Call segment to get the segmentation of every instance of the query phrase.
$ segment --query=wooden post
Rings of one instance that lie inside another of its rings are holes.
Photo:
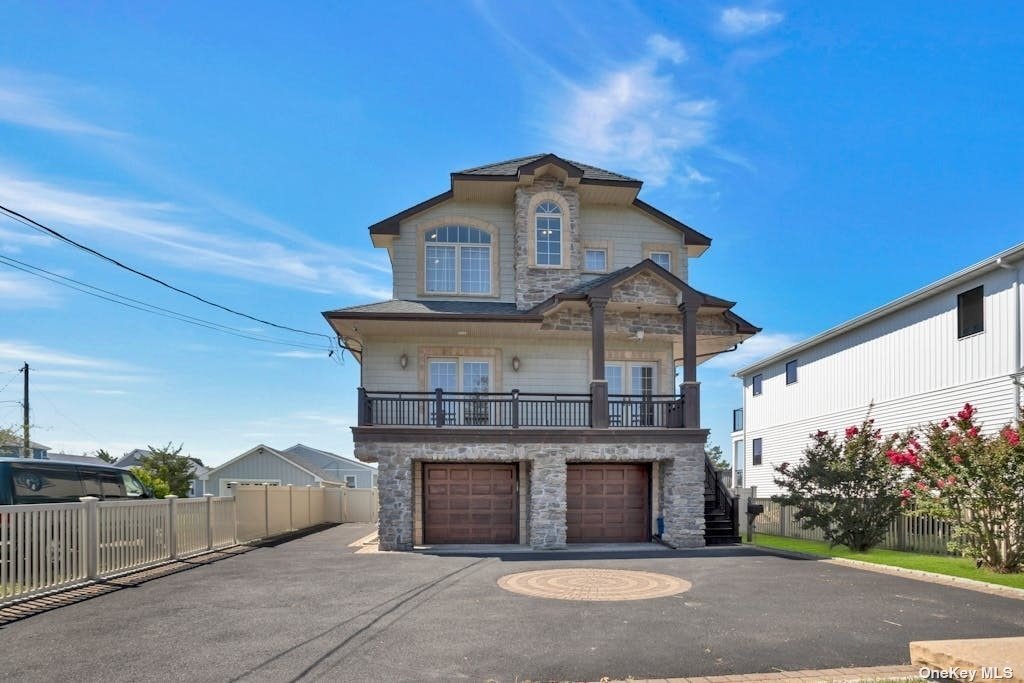
[[[263,484],[264,490],[264,510],[265,532],[263,537],[266,538],[270,536],[269,531],[270,527],[269,522],[270,513],[269,504],[269,484],[265,483]]]
[[[177,559],[177,506],[176,502],[178,497],[174,494],[170,494],[165,497],[168,503],[167,508],[167,519],[168,539],[167,539],[169,559],[173,560]]]
[[[684,368],[683,383],[680,387],[680,393],[683,399],[683,426],[687,428],[700,428],[700,385],[697,379],[697,333],[696,318],[698,302],[684,300],[679,306],[683,321],[683,362]]]
[[[293,514],[293,485],[288,483],[288,495],[289,517],[289,523],[288,527],[290,531],[295,529]]]
[[[609,404],[608,387],[605,372],[605,308],[611,296],[596,296],[592,294],[587,297],[587,302],[591,312],[592,342],[592,380],[590,385],[591,401],[591,427],[596,428],[607,428],[609,424]]]
[[[86,496],[79,499],[84,504],[85,518],[84,540],[82,547],[87,578],[95,580],[99,577],[99,510],[98,506],[99,498],[92,496]]]
[[[312,509],[311,501],[312,495],[312,485],[307,485],[307,497],[306,495],[307,503],[307,525],[312,526],[313,524],[311,511]]]
[[[369,424],[369,407],[366,389],[360,386],[357,390],[357,424],[360,426],[364,426]]]
[[[435,422],[437,428],[443,428],[445,424],[444,404],[443,397],[443,390],[440,388],[435,388]]]

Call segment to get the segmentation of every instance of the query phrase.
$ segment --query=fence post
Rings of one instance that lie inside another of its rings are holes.
[[[79,499],[84,504],[85,522],[85,534],[83,547],[85,555],[84,559],[87,578],[95,580],[99,577],[99,510],[98,506],[99,498],[92,496],[86,496]]]
[[[269,537],[269,518],[270,514],[269,509],[269,484],[265,483],[263,484],[264,490],[264,510],[265,532],[263,537],[265,538]]]
[[[204,493],[205,505],[206,525],[207,547],[208,551],[212,550],[214,545],[213,540],[214,538],[212,506],[213,500],[213,494],[208,493]]]
[[[289,483],[288,487],[288,491],[289,497],[288,501],[289,511],[289,530],[294,530],[295,528],[293,514],[293,485]]]
[[[176,503],[178,496],[171,494],[165,497],[168,503],[167,509],[168,521],[167,525],[168,533],[168,551],[169,559],[173,560],[177,559],[177,522]]]
[[[520,389],[513,389],[511,393],[511,408],[512,406],[511,424],[512,428],[519,428],[520,424],[520,411],[519,413],[520,406],[519,401]]]
[[[443,428],[445,425],[445,420],[443,396],[443,392],[441,388],[435,388],[435,420],[437,428]]]
[[[780,505],[779,516],[779,534],[784,537],[788,537],[788,527],[789,507],[784,505]]]
[[[312,485],[307,485],[307,523],[310,527],[313,524],[311,511],[312,511],[311,499],[312,497]]]

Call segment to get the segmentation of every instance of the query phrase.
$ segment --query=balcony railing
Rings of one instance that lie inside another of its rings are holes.
[[[445,392],[439,389],[432,392],[371,391],[359,389],[358,422],[360,426],[545,428],[588,428],[593,426],[593,398],[591,394],[561,393],[557,394],[520,392],[498,393]],[[682,398],[669,395],[629,396],[613,394],[608,401],[609,428],[631,427],[662,428],[683,426]]]

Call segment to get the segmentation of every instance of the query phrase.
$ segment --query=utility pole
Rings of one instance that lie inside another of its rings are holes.
[[[23,405],[23,458],[31,458],[30,437],[29,388],[29,364],[26,362],[21,370],[24,374]]]

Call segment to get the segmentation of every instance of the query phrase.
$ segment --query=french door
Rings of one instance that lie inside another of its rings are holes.
[[[605,364],[605,375],[608,382],[609,404],[609,418],[611,426],[651,426],[653,419],[653,408],[650,398],[657,393],[657,363],[618,362]]]
[[[469,358],[442,358],[428,360],[429,390],[441,389],[445,394],[485,394],[491,392],[491,361],[487,359]],[[438,418],[442,416],[446,425],[485,425],[491,423],[488,397],[459,395],[442,398],[443,416],[434,415],[435,425]]]

